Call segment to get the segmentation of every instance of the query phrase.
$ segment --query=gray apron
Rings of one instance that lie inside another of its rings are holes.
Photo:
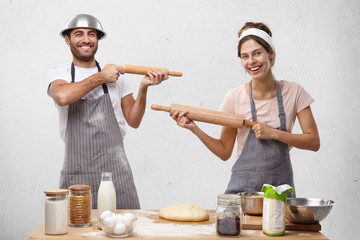
[[[86,100],[81,99],[74,103],[69,105],[67,127],[65,137],[65,158],[63,168],[60,179],[60,188],[67,188],[72,185],[77,184],[86,184],[92,186],[92,208],[97,210],[97,200],[98,190],[101,180],[101,172],[112,172],[112,178],[116,191],[116,205],[117,209],[139,209],[140,205],[131,169],[126,156],[123,143],[123,138],[115,116],[111,101],[106,84],[103,84],[104,95],[96,99]],[[74,82],[75,71],[73,63],[71,68],[72,82]],[[99,64],[96,62],[98,71],[101,71]]]
[[[293,187],[294,191],[293,197],[295,197],[295,189],[293,177],[293,172],[289,152],[289,148],[287,144],[276,140],[268,139],[265,140],[256,138],[254,132],[251,128],[240,156],[235,163],[232,169],[232,174],[225,193],[254,192],[260,192],[263,184],[270,184],[276,186],[283,184],[288,184]],[[278,107],[279,111],[280,125],[279,129],[286,132],[286,120],[280,87],[277,81],[276,82]],[[257,121],[255,104],[253,100],[251,82],[249,83],[250,106],[251,104],[252,121]]]

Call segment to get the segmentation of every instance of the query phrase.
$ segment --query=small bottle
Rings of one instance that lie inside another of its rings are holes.
[[[69,225],[72,227],[87,227],[91,225],[91,219],[92,201],[91,186],[87,185],[73,185],[69,187],[70,192],[69,193],[69,206],[70,216]]]
[[[98,214],[97,212],[98,219],[97,224],[99,229],[102,229],[102,226],[100,218],[102,213],[107,210],[111,211],[113,213],[117,212],[116,211],[116,192],[112,179],[112,173],[110,172],[103,172],[101,181],[98,192],[98,199],[97,203],[98,209]]]
[[[68,233],[68,189],[53,189],[51,190],[45,190],[44,193],[46,194],[45,205],[45,217],[44,230],[45,234],[53,235],[57,235],[64,234]]]
[[[217,201],[216,218],[216,231],[218,236],[236,237],[240,237],[241,227],[241,213],[240,209],[241,203],[240,196],[236,194],[222,194],[218,196]]]

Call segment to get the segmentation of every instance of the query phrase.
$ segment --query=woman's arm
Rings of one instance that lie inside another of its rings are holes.
[[[172,117],[177,123],[180,127],[186,128],[192,131],[203,143],[209,150],[221,159],[225,161],[229,159],[231,156],[235,142],[237,130],[238,129],[224,126],[223,125],[221,134],[220,139],[216,139],[211,137],[201,130],[193,121],[186,117],[188,111],[184,112],[179,112],[177,111],[173,113]]]
[[[264,123],[257,124],[251,128],[255,131],[255,136],[260,139],[274,139],[285,143],[291,146],[301,149],[316,151],[318,151],[320,147],[320,140],[316,123],[311,110],[310,106],[297,113],[297,115],[303,134],[294,134],[276,129],[271,128]]]

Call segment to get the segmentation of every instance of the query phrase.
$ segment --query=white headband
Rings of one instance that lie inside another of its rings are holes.
[[[274,45],[272,41],[272,39],[269,34],[262,30],[255,28],[250,28],[246,30],[240,35],[239,41],[245,37],[251,35],[253,35],[259,37],[269,44],[269,45],[275,53],[275,49]]]

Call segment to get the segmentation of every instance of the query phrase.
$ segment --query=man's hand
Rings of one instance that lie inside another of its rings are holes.
[[[141,82],[141,86],[142,84],[145,88],[146,87],[153,85],[157,85],[161,83],[163,81],[168,79],[168,74],[162,71],[153,69],[151,69],[147,71],[147,75],[145,76]]]
[[[100,73],[101,77],[102,83],[115,83],[118,79],[120,75],[120,74],[124,74],[124,70],[118,66],[113,64],[106,64]]]

